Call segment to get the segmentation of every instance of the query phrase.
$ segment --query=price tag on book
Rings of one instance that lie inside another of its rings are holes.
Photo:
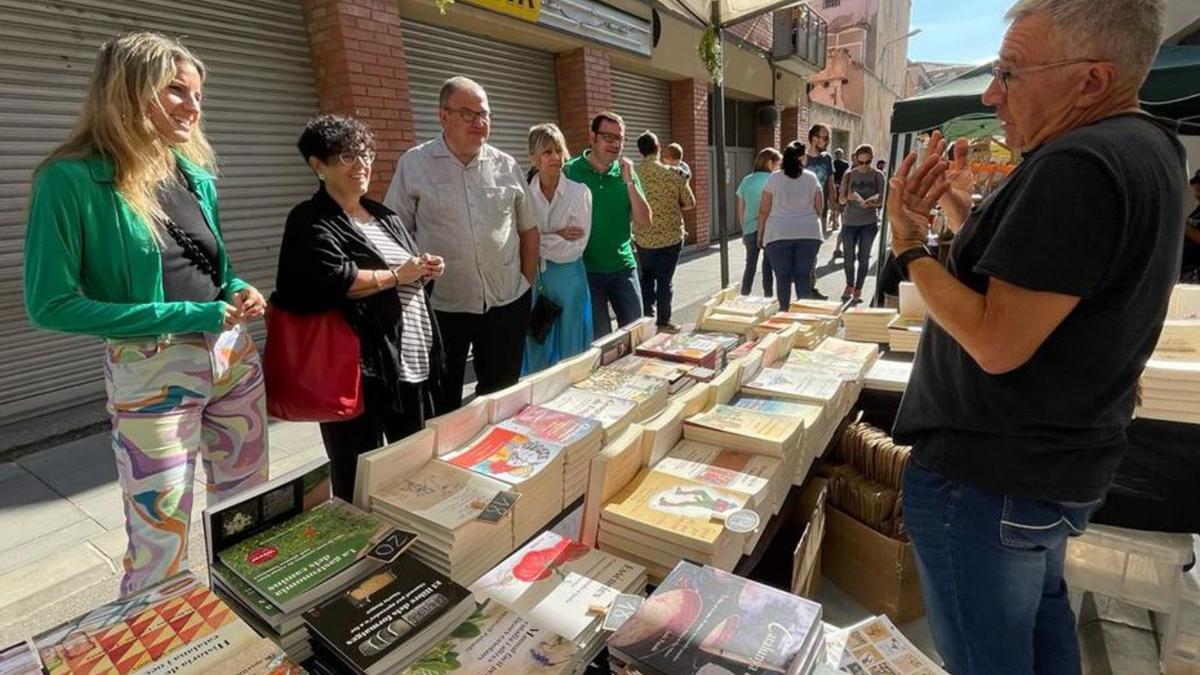
[[[641,596],[632,594],[619,594],[614,599],[607,611],[602,626],[603,631],[617,631],[636,611],[645,599]]]
[[[512,491],[500,491],[475,519],[490,523],[497,523],[511,510],[520,496],[520,494]]]
[[[724,521],[726,529],[736,533],[747,533],[752,532],[758,528],[761,522],[758,514],[752,510],[744,509],[740,509],[729,513],[725,516]]]
[[[366,557],[374,559],[384,563],[389,563],[393,561],[409,548],[418,537],[416,533],[410,532],[396,528],[390,531],[373,547],[367,552]]]

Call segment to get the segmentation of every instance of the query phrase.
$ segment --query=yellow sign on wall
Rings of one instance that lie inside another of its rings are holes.
[[[539,17],[542,0],[467,0],[471,3],[484,8],[529,22],[536,23]]]

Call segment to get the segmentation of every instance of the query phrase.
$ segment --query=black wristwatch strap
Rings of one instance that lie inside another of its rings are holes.
[[[905,250],[896,257],[896,262],[900,275],[904,281],[910,281],[909,266],[914,260],[927,257],[936,259],[936,257],[926,246],[922,245]]]

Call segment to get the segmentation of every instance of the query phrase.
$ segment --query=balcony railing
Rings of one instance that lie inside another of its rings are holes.
[[[776,12],[774,18],[773,60],[782,65],[792,65],[803,71],[817,72],[825,68],[828,25],[824,18],[805,4],[789,9]]]

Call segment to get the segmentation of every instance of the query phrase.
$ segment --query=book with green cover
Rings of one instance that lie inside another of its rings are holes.
[[[219,560],[233,572],[251,585],[269,602],[285,612],[295,611],[305,605],[305,594],[354,564],[388,528],[380,519],[343,502],[329,502],[315,507],[218,553]]]

